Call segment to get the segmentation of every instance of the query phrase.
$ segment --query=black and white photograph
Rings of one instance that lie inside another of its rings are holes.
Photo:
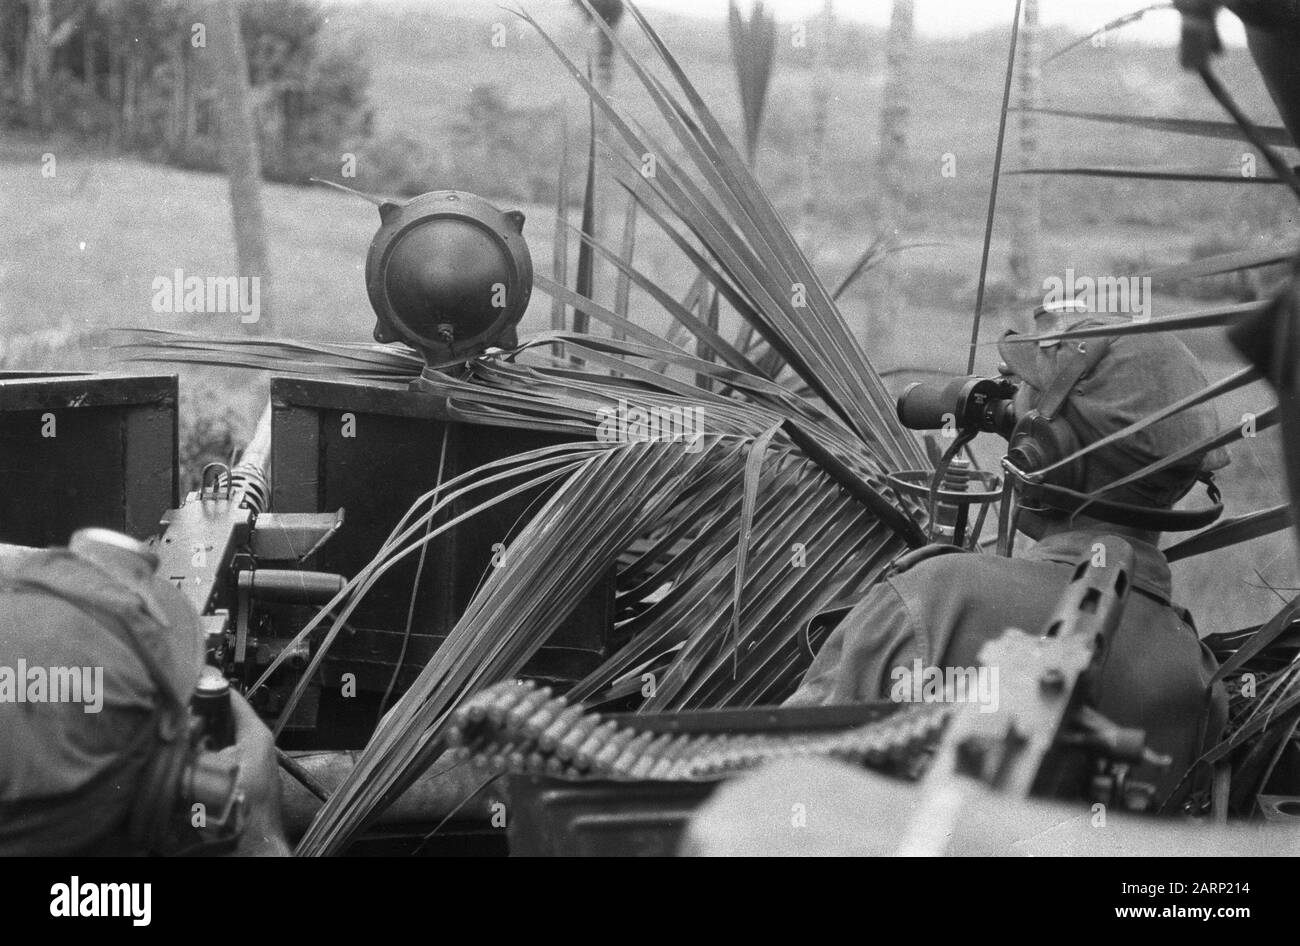
[[[0,870],[42,879],[18,914],[157,927],[173,884],[224,884],[243,873],[225,858],[334,858],[346,879],[377,860],[590,857],[1076,858],[1098,865],[1081,904],[1107,924],[1193,919],[1226,936],[1268,913],[1252,862],[1300,852],[1300,3],[1280,0],[0,0],[0,857]],[[291,863],[251,884],[285,885],[286,922],[322,891]],[[1056,867],[970,870],[967,883],[1050,885]]]

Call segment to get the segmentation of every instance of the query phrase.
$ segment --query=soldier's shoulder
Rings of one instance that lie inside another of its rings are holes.
[[[884,576],[891,579],[919,571],[945,570],[957,561],[979,557],[976,553],[948,544],[934,543],[910,550],[893,561]]]
[[[1016,567],[1019,561],[988,553],[982,553],[959,549],[949,545],[930,545],[905,553],[891,565],[885,576],[888,580],[905,584],[955,578],[961,576],[993,575]]]

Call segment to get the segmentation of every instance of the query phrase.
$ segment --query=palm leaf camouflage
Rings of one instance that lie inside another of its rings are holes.
[[[774,703],[791,693],[821,641],[812,619],[830,605],[860,596],[901,552],[924,541],[925,508],[890,487],[888,473],[930,468],[923,445],[897,421],[892,398],[823,282],[757,183],[748,164],[640,9],[627,2],[626,16],[650,44],[652,62],[640,62],[594,10],[591,21],[625,63],[661,119],[654,132],[631,120],[528,12],[520,12],[584,92],[618,146],[606,148],[604,167],[633,199],[626,224],[660,228],[699,277],[686,298],[674,298],[637,268],[632,235],[606,244],[579,233],[582,249],[600,256],[618,275],[614,310],[567,286],[565,239],[556,239],[555,275],[534,280],[553,301],[551,330],[526,339],[515,349],[426,370],[423,378],[457,421],[519,424],[573,436],[573,442],[521,454],[437,484],[413,506],[374,558],[300,634],[324,631],[315,664],[378,577],[449,528],[502,500],[546,484],[551,490],[543,505],[509,537],[501,566],[492,569],[448,639],[382,721],[350,775],[330,797],[300,843],[299,854],[336,854],[442,753],[451,713],[477,690],[517,674],[595,584],[613,570],[617,576],[616,615],[623,648],[573,688],[568,698],[595,704],[641,696],[641,711]],[[204,337],[175,332],[131,331],[118,347],[127,359],[235,366],[404,386],[425,368],[421,357],[399,345],[302,343],[285,339]],[[1233,668],[1268,664],[1265,700],[1234,711],[1233,729],[1217,753],[1241,756],[1261,774],[1300,718],[1300,674],[1292,602],[1268,625],[1232,636],[1223,654]],[[605,438],[600,426],[628,406],[701,420],[698,436],[684,441]],[[1283,507],[1255,511],[1178,543],[1173,557],[1186,557],[1286,528],[1291,517]],[[1152,275],[1189,279],[1283,262],[1296,253],[1293,246],[1244,251]],[[1128,331],[1173,331],[1235,324],[1263,308],[1252,304],[1216,308],[1124,327]],[[1132,123],[1176,134],[1229,135],[1231,126],[1088,114],[1061,117]],[[742,340],[728,341],[708,312],[711,295],[743,320]],[[631,313],[651,302],[675,319],[673,332],[650,332]],[[1249,369],[1214,384],[1197,403],[1258,379]],[[567,309],[608,329],[603,335],[564,330]],[[565,187],[561,187],[557,237],[568,229]],[[656,156],[656,174],[639,173],[644,154]],[[439,514],[469,502],[469,509],[447,522]],[[1278,419],[1269,407],[1259,413],[1260,428]],[[1234,427],[1215,442],[1223,446],[1242,436]]]

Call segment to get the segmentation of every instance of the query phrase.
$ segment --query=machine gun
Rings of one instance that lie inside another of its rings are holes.
[[[287,678],[304,669],[310,657],[310,643],[292,644],[294,628],[301,626],[300,615],[291,615],[292,608],[320,608],[345,586],[344,576],[301,567],[343,525],[343,512],[275,514],[268,512],[271,433],[271,411],[268,405],[246,450],[233,468],[214,462],[204,467],[199,490],[190,493],[179,507],[166,511],[154,547],[159,559],[158,575],[185,593],[200,616],[207,643],[208,661],[242,690],[289,645],[297,649],[284,662]],[[285,685],[273,679],[254,695],[254,705],[265,717],[279,713],[285,694]]]
[[[1155,787],[1130,778],[1131,767],[1143,763],[1167,768],[1171,760],[1150,750],[1142,730],[1117,726],[1095,710],[1091,685],[1117,631],[1130,590],[1134,564],[1133,549],[1121,539],[1109,535],[1095,554],[1079,562],[1072,580],[1039,635],[1012,628],[980,649],[980,663],[1002,668],[1001,712],[986,714],[971,706],[957,709],[920,786],[921,800],[900,852],[912,855],[941,854],[964,804],[982,785],[1012,799],[1047,798],[1084,800],[1138,813],[1154,807]]]

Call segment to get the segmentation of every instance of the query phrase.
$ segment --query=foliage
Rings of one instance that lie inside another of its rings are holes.
[[[566,617],[588,586],[618,564],[620,629],[631,641],[575,689],[574,698],[619,699],[641,691],[644,709],[750,704],[779,699],[793,688],[815,645],[802,630],[826,603],[864,590],[911,538],[922,512],[893,493],[883,471],[923,463],[920,447],[894,416],[892,402],[826,289],[756,184],[742,157],[650,25],[629,4],[629,12],[673,77],[675,92],[653,80],[610,31],[605,33],[652,99],[677,147],[666,148],[656,133],[636,129],[556,45],[554,51],[626,145],[626,161],[652,148],[661,161],[654,181],[618,174],[645,214],[677,243],[684,257],[780,358],[807,398],[781,385],[617,253],[594,244],[635,286],[689,329],[715,361],[705,360],[540,274],[536,286],[624,335],[622,342],[568,332],[536,336],[511,357],[478,359],[447,375],[424,374],[466,420],[516,419],[536,428],[583,435],[586,442],[517,456],[444,483],[415,505],[374,560],[301,635],[331,622],[316,654],[321,657],[376,577],[439,533],[421,531],[453,497],[500,481],[512,491],[559,480],[551,500],[510,543],[504,567],[493,571],[446,643],[390,713],[352,777],[333,796],[302,846],[305,853],[337,850],[383,802],[439,751],[439,735],[457,701],[478,687],[515,673]],[[169,336],[161,340],[171,358],[332,373],[384,372],[397,378],[416,370],[399,352],[374,346],[309,346],[269,340],[228,344]],[[608,435],[609,418],[630,405],[654,415],[689,416],[698,423],[689,440]],[[657,361],[673,364],[709,381],[700,388],[652,368]],[[558,362],[544,353],[562,339],[566,358]],[[824,445],[814,460],[803,450],[810,442]],[[645,672],[658,682],[642,691]]]
[[[213,386],[190,378],[182,391],[179,419],[178,443],[180,474],[180,487],[182,494],[199,489],[203,467],[212,462],[230,464],[239,449],[246,444],[249,433],[247,419],[229,400],[223,399]]]
[[[653,53],[648,63],[630,55],[611,29],[602,34],[624,58],[659,119],[655,129],[629,117],[530,19],[621,141],[612,171],[638,202],[639,213],[675,242],[684,259],[778,357],[776,363],[733,345],[637,269],[631,253],[594,245],[646,297],[693,335],[708,360],[567,288],[562,278],[537,277],[538,288],[622,335],[616,340],[559,332],[533,337],[512,353],[477,360],[426,376],[466,421],[512,421],[579,436],[579,442],[510,458],[438,485],[412,508],[368,567],[301,633],[304,638],[329,624],[314,659],[319,660],[377,576],[439,533],[422,531],[452,502],[490,486],[515,492],[545,484],[555,489],[544,507],[512,538],[503,568],[493,570],[448,640],[383,722],[352,773],[326,805],[301,845],[302,854],[335,853],[441,752],[447,717],[474,690],[519,671],[600,575],[617,566],[619,619],[631,642],[572,691],[577,700],[640,700],[641,709],[736,705],[779,699],[798,677],[817,641],[802,636],[809,619],[838,596],[855,594],[875,580],[923,514],[889,490],[884,472],[925,465],[916,442],[896,424],[890,399],[826,290],[702,97],[635,5],[627,8]],[[334,374],[408,379],[420,366],[408,353],[371,346],[312,346],[270,340],[231,348],[206,339],[163,339],[170,358]],[[1291,740],[1300,687],[1293,649],[1272,649],[1266,702],[1235,712],[1233,730],[1221,751],[1258,763],[1278,741]],[[646,410],[701,410],[705,426],[696,451],[661,439],[600,437],[609,410],[630,403]],[[1174,331],[1235,324],[1262,306],[1225,307],[1128,326],[1125,332]],[[1247,634],[1223,652],[1226,658],[1287,637],[1295,614],[1285,609],[1262,636]],[[820,536],[815,556],[791,568],[791,536]],[[1244,371],[1204,391],[1197,403],[1252,380]],[[657,155],[660,171],[650,179],[636,173],[637,156]],[[846,496],[841,463],[868,502]],[[809,438],[829,446],[828,456],[813,456],[804,445]],[[1236,428],[1197,450],[1241,439]],[[806,291],[805,305],[796,305],[787,293],[796,284]],[[1122,438],[1158,420],[1154,415],[1113,436]],[[1278,418],[1270,410],[1257,418],[1261,431]],[[706,380],[694,386],[661,366]],[[1127,479],[1155,472],[1169,457]],[[1285,728],[1269,730],[1274,711]],[[476,506],[440,529],[473,516]]]
[[[36,91],[36,104],[24,100],[15,82],[0,98],[0,126],[54,128],[184,166],[220,169],[220,139],[211,97],[216,77],[194,41],[193,26],[202,22],[202,5],[192,0],[88,0],[82,3],[56,4],[60,23],[69,27],[52,53],[52,73]],[[318,0],[241,0],[242,28],[254,93],[259,103],[264,172],[269,179],[302,181],[315,166],[337,164],[338,156],[367,136],[370,118],[366,95],[370,72],[358,44],[342,48],[323,43],[324,11]],[[0,0],[0,36],[6,23],[16,29],[0,42],[0,74],[21,75],[29,44],[25,42],[27,5],[20,0]]]

